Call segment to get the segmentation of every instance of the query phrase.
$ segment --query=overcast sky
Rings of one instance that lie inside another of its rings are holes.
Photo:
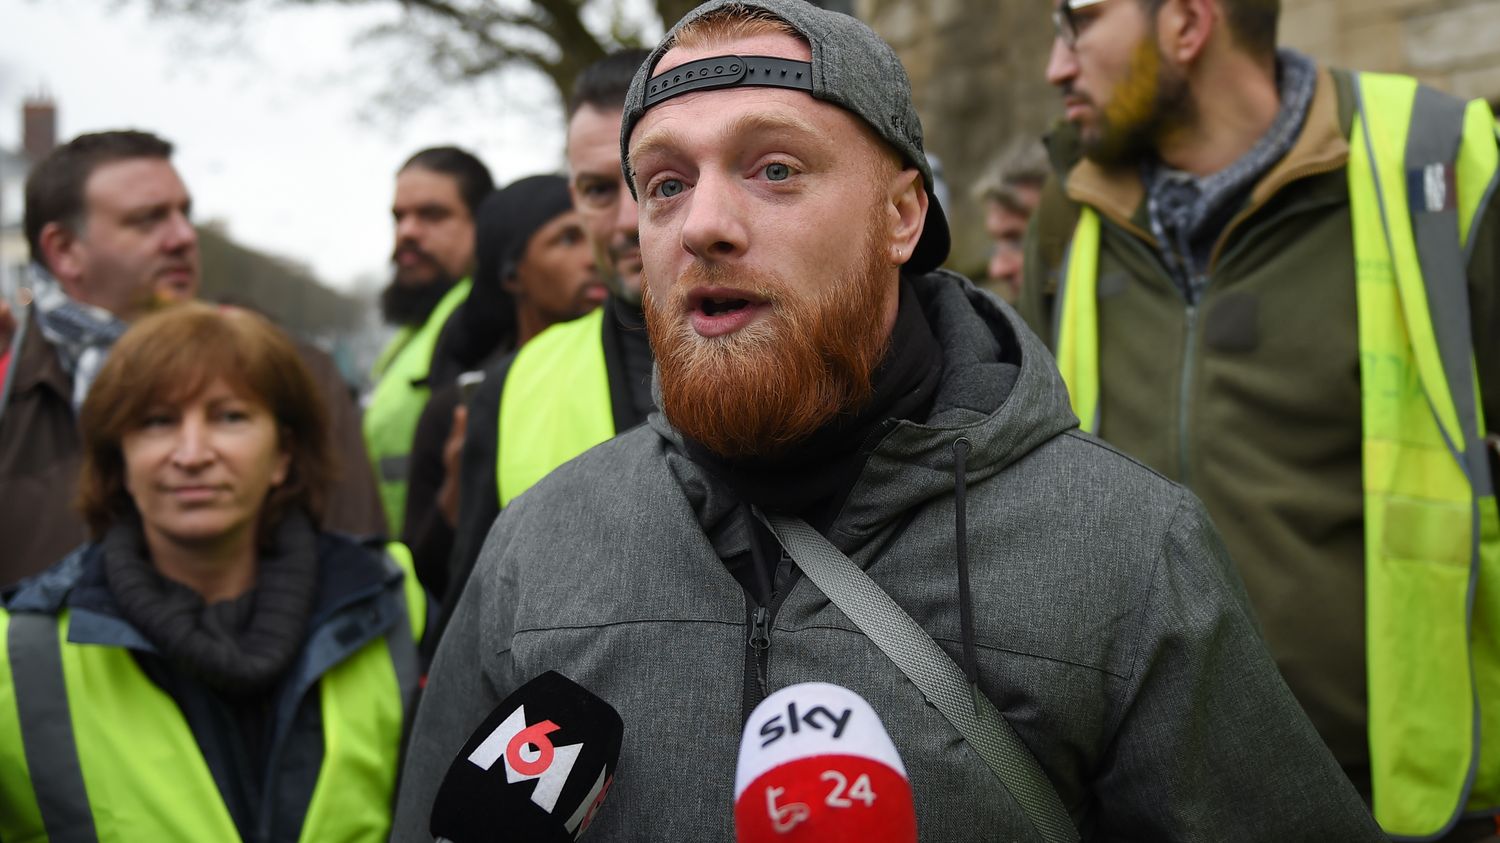
[[[522,176],[563,169],[561,113],[545,77],[522,71],[482,86],[449,90],[430,105],[406,116],[377,104],[377,95],[388,88],[405,52],[394,44],[359,42],[358,35],[373,24],[399,18],[395,3],[369,8],[311,8],[256,15],[233,27],[205,27],[177,18],[153,19],[144,0],[0,0],[0,145],[19,146],[21,101],[44,88],[59,104],[59,140],[89,131],[132,126],[157,132],[177,144],[176,163],[194,197],[198,220],[223,220],[239,242],[309,264],[322,281],[347,290],[358,276],[385,278],[391,239],[389,209],[395,168],[412,152],[425,146],[452,142],[477,152],[501,184]],[[420,76],[420,66],[404,72]]]

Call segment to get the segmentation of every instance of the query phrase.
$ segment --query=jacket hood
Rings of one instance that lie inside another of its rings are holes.
[[[869,535],[893,519],[935,497],[952,494],[956,466],[955,443],[966,438],[970,446],[965,468],[970,484],[994,476],[1038,446],[1078,424],[1052,356],[1011,307],[956,273],[943,270],[908,278],[942,352],[943,366],[932,411],[924,422],[897,421],[873,449],[833,528],[852,536]],[[682,437],[659,411],[651,415],[648,424],[680,454],[684,453]],[[660,406],[659,380],[652,387]]]

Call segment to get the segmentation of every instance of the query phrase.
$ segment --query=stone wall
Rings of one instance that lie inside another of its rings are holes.
[[[1054,0],[855,0],[856,13],[893,44],[907,66],[926,131],[927,148],[942,159],[953,196],[948,214],[956,242],[951,265],[971,275],[981,274],[988,248],[982,229],[982,217],[968,190],[1009,139],[1019,134],[1040,134],[1058,114],[1057,96],[1042,78],[1052,38],[1050,15]],[[1464,96],[1500,100],[1500,4],[1493,0],[1283,0],[1281,41],[1326,62],[1350,68],[1410,73],[1437,87]]]
[[[1500,101],[1500,5],[1491,0],[1283,0],[1282,43],[1310,53],[1327,62],[1354,69],[1408,73],[1432,85],[1464,97]]]
[[[1057,98],[1042,76],[1051,39],[1050,1],[1033,0],[857,0],[856,13],[894,46],[907,68],[924,125],[926,149],[940,157],[952,194],[951,207],[946,209],[954,237],[954,252],[949,264],[973,277],[981,277],[989,246],[983,234],[982,215],[968,193],[992,158],[1017,134],[1039,135],[1055,116]]]

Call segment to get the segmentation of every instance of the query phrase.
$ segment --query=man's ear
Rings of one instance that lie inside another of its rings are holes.
[[[1210,40],[1223,23],[1223,16],[1217,0],[1166,0],[1158,11],[1156,23],[1159,44],[1163,54],[1169,61],[1182,67],[1190,66],[1201,56]]]
[[[40,232],[39,241],[42,253],[41,262],[59,282],[70,297],[81,298],[81,280],[84,270],[84,265],[80,251],[80,245],[77,235],[61,222],[46,223]]]
[[[904,265],[912,256],[923,230],[929,201],[920,172],[914,168],[907,168],[898,171],[890,180],[887,196],[887,217],[889,224],[886,243],[889,257],[893,265]]]

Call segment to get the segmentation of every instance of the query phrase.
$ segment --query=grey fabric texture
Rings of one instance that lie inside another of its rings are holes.
[[[878,444],[827,535],[953,657],[961,646],[954,554],[953,439],[969,438],[968,535],[980,685],[1042,765],[1086,840],[1353,841],[1382,839],[1371,817],[1297,706],[1262,645],[1239,579],[1200,503],[1189,493],[1078,430],[1051,357],[1010,308],[952,273],[934,273],[911,282],[944,355],[944,372],[933,411],[925,423],[899,422]],[[684,454],[678,436],[658,413],[645,425],[585,452],[521,496],[498,517],[435,658],[418,712],[398,799],[394,840],[425,842],[435,790],[470,733],[507,694],[544,670],[556,669],[613,704],[626,730],[617,776],[588,836],[591,841],[732,840],[734,772],[742,722],[748,628],[745,593],[720,560],[749,547],[738,501]],[[809,680],[838,683],[867,698],[888,729],[910,776],[923,841],[1035,840],[1029,824],[973,749],[865,635],[805,577],[791,586],[771,621],[766,692]],[[998,378],[1021,364],[1008,393]]]
[[[812,52],[812,97],[845,108],[863,120],[911,166],[920,171],[930,202],[922,237],[905,269],[915,274],[937,269],[947,258],[951,244],[947,221],[939,199],[932,167],[924,151],[923,128],[912,98],[909,78],[895,51],[868,26],[851,15],[824,9],[803,0],[710,0],[682,17],[638,70],[625,100],[621,131],[621,161],[626,183],[634,196],[636,189],[630,164],[629,143],[633,130],[646,110],[646,89],[658,63],[674,42],[677,32],[696,19],[728,7],[765,10],[788,24],[808,41]]]
[[[1444,177],[1455,174],[1467,104],[1422,85],[1415,95],[1412,122],[1428,130],[1409,135],[1405,158],[1407,174],[1420,173],[1424,176],[1424,196],[1408,196],[1408,207],[1437,344],[1453,402],[1463,429],[1463,443],[1449,443],[1463,450],[1461,458],[1477,496],[1493,494],[1493,485],[1478,423],[1477,394],[1470,387],[1475,378],[1472,344],[1469,339],[1470,310],[1465,278],[1465,246],[1460,242],[1456,196]],[[1390,239],[1389,214],[1401,212],[1397,209],[1385,208],[1382,196],[1382,219]]]
[[[803,520],[788,516],[768,515],[768,521],[777,538],[813,583],[899,667],[978,753],[1045,841],[1075,841],[1079,838],[1059,797],[1032,754],[989,700],[968,683],[960,669],[935,641],[858,567]]]

